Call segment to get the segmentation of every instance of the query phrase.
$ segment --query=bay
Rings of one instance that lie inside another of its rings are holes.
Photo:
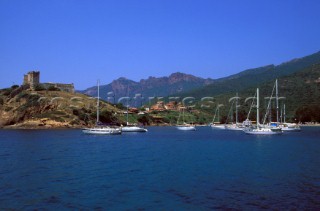
[[[274,136],[251,136],[239,131],[214,130],[208,127],[198,127],[196,131],[180,131],[172,127],[149,127],[147,133],[130,133],[117,136],[92,136],[82,134],[81,130],[0,130],[0,210],[7,210],[144,210],[224,210],[228,209],[243,210],[275,209],[280,210],[294,209],[313,210],[320,210],[320,127],[303,127],[302,132],[290,133]]]

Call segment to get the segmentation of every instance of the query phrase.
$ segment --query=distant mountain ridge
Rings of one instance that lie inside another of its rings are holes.
[[[182,97],[187,96],[198,96],[196,97],[214,96],[226,93],[233,93],[241,91],[251,87],[256,87],[260,84],[283,76],[287,76],[309,67],[320,63],[320,52],[318,52],[308,56],[291,60],[283,63],[279,65],[269,65],[257,68],[249,69],[233,75],[226,77],[214,80],[213,83],[204,87],[185,92],[178,95]]]
[[[320,51],[313,54],[300,58],[296,58],[278,65],[268,65],[261,67],[245,70],[229,76],[217,79],[206,79],[179,72],[174,73],[167,77],[150,77],[146,79],[142,79],[138,82],[122,77],[106,85],[100,86],[101,97],[112,102],[113,97],[111,93],[112,91],[116,100],[121,97],[128,96],[132,97],[136,94],[141,94],[144,98],[156,96],[155,97],[177,96],[181,97],[192,96],[199,98],[209,96],[215,96],[227,93],[235,93],[252,87],[256,87],[260,84],[281,77],[290,75],[316,64],[320,64]],[[97,87],[95,86],[79,92],[92,96],[97,96]]]
[[[100,91],[102,99],[107,99],[109,96],[109,101],[114,93],[115,99],[119,99],[121,97],[129,96],[131,97],[137,94],[141,94],[143,97],[162,96],[164,97],[169,95],[192,90],[196,88],[200,88],[206,85],[208,85],[214,82],[214,80],[209,78],[205,79],[188,74],[185,74],[180,72],[176,72],[167,77],[158,77],[160,78],[150,76],[150,77],[146,79],[142,79],[138,82],[128,79],[124,77],[121,77],[113,81],[109,84],[100,86]],[[95,86],[79,92],[92,96],[97,96],[97,87]]]

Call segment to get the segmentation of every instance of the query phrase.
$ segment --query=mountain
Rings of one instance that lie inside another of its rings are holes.
[[[274,65],[269,65],[262,67],[251,69],[249,69],[233,75],[215,80],[211,84],[204,87],[181,93],[177,94],[180,96],[197,96],[198,98],[203,97],[210,96],[214,96],[225,93],[233,93],[241,91],[251,87],[256,87],[262,83],[275,79],[280,77],[289,75],[301,70],[309,67],[312,65],[320,63],[320,51],[311,55],[302,58],[294,59],[276,66]]]
[[[141,94],[145,103],[148,97],[153,97],[180,96],[178,97],[194,96],[198,98],[209,96],[214,96],[226,93],[232,93],[246,89],[251,87],[255,87],[262,83],[284,76],[289,75],[315,64],[320,63],[320,52],[319,52],[303,57],[290,60],[279,65],[271,65],[250,69],[219,79],[204,79],[189,74],[179,73],[181,72],[174,73],[167,77],[150,77],[147,79],[143,79],[138,82],[122,77],[109,84],[100,86],[100,90],[102,98],[111,102],[116,101],[121,97],[128,96],[133,97],[137,94]],[[79,92],[91,96],[97,96],[97,87],[95,86]]]
[[[113,81],[109,84],[100,86],[100,91],[102,98],[112,102],[114,93],[116,100],[122,97],[128,96],[132,97],[137,94],[141,94],[146,100],[149,97],[158,96],[166,96],[182,92],[190,91],[191,90],[205,86],[214,82],[214,80],[209,78],[205,79],[188,74],[177,72],[167,77],[160,77],[158,78],[154,77],[150,77],[147,79],[143,79],[138,82],[133,81],[122,77],[118,79]],[[97,87],[95,86],[79,92],[91,96],[97,96]]]

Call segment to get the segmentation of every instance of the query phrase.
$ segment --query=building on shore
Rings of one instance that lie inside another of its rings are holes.
[[[38,71],[31,71],[24,75],[23,81],[23,85],[29,86],[31,90],[35,90],[37,86],[40,86],[45,89],[53,88],[66,92],[74,93],[75,92],[74,85],[73,83],[69,84],[57,83],[40,83],[40,72]]]

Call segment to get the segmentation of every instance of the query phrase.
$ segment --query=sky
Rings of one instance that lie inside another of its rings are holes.
[[[218,78],[237,73],[246,69],[272,64],[277,64],[320,51],[320,1],[316,0],[201,0],[0,0],[0,88],[10,87],[14,84],[21,84],[25,73],[32,70],[41,71],[41,82],[74,83],[77,90],[85,89],[96,84],[98,78],[104,85],[120,77],[124,77],[137,81],[152,76],[156,77],[167,76],[175,72],[182,72],[205,78]]]

